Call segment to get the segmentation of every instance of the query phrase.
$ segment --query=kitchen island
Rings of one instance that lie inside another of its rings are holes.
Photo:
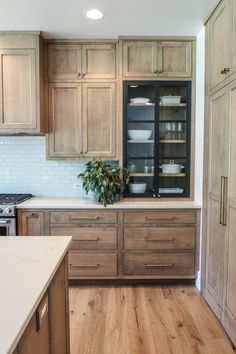
[[[1,281],[0,304],[0,354],[25,354],[32,353],[36,354],[43,350],[44,354],[48,352],[57,354],[62,353],[69,353],[69,324],[68,301],[67,268],[67,251],[72,237],[51,237],[0,237],[0,269]],[[57,323],[60,318],[61,324]],[[58,351],[59,345],[62,348]]]

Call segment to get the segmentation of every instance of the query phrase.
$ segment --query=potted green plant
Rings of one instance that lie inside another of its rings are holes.
[[[82,179],[83,188],[85,189],[86,193],[93,192],[96,200],[104,206],[111,204],[121,199],[123,195],[125,188],[129,181],[129,173],[127,169],[116,166],[111,166],[107,161],[103,160],[93,160],[86,163],[86,167],[84,172],[79,174],[78,177]]]

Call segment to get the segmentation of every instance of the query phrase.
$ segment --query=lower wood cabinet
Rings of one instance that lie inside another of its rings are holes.
[[[135,209],[119,210],[110,209],[104,210],[93,209],[85,210],[80,209],[64,210],[43,209],[39,214],[37,210],[23,210],[19,211],[19,231],[21,236],[25,230],[27,235],[38,228],[38,218],[29,218],[30,215],[39,215],[44,221],[44,233],[55,236],[72,236],[72,241],[69,252],[69,266],[68,271],[69,279],[133,279],[195,279],[198,268],[199,219],[200,211],[191,209],[166,210],[162,209],[140,210]],[[35,221],[36,226],[26,227],[26,220]]]
[[[66,256],[59,267],[40,303],[36,311],[33,315],[20,340],[13,354],[70,354],[69,328],[69,314],[68,291],[68,265],[67,256]]]
[[[176,253],[144,252],[134,252],[130,253],[125,253],[124,258],[124,275],[143,275],[160,276],[164,278],[167,276],[175,278],[176,277],[192,277],[194,273],[194,253]]]
[[[70,278],[84,277],[97,277],[102,278],[108,276],[117,276],[117,255],[115,252],[111,253],[91,252],[80,252],[72,250],[69,253],[69,274]]]
[[[48,301],[48,294],[46,293],[38,308],[36,312],[33,316],[24,333],[19,343],[18,348],[18,354],[32,354],[32,352],[35,354],[50,354],[49,328],[49,317],[48,310],[49,312]]]

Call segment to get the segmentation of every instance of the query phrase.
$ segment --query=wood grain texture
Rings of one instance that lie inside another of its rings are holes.
[[[18,235],[23,236],[43,236],[45,235],[44,228],[44,212],[42,211],[33,211],[23,210],[19,212],[19,221],[20,219],[19,226]]]
[[[220,354],[224,353],[231,354],[235,353],[229,340],[222,327],[196,289],[192,286],[164,286],[146,287],[140,286],[134,287],[130,286],[122,287],[78,287],[70,288],[70,313],[71,335],[71,354],[158,354]]]

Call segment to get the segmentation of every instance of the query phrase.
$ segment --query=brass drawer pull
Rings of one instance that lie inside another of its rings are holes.
[[[97,238],[74,238],[73,241],[99,241],[99,240],[98,236]]]
[[[173,221],[177,218],[175,217],[160,218],[156,217],[146,217],[145,219],[148,221]]]
[[[101,265],[97,264],[88,264],[82,265],[70,264],[70,267],[73,268],[78,268],[76,267],[85,268],[97,268]]]
[[[85,220],[90,221],[91,219],[91,221],[95,220],[99,220],[101,218],[98,216],[94,217],[85,217],[77,218],[69,217],[69,220],[74,221],[81,221]]]
[[[149,239],[148,235],[145,239],[147,240],[145,241],[150,241],[163,243],[174,242],[176,240],[175,237],[174,237],[167,239],[150,238]]]
[[[162,268],[164,267],[171,268],[175,266],[172,264],[145,264],[145,267],[148,268],[152,268],[157,267]]]

